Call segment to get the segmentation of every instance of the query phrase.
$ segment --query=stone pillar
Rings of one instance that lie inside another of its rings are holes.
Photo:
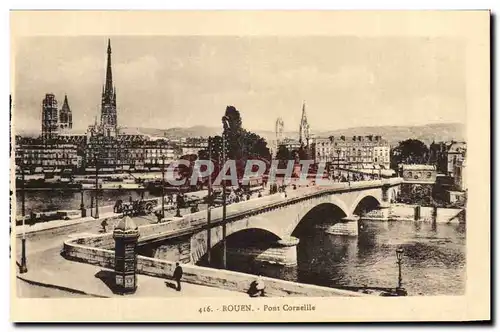
[[[135,293],[137,286],[136,270],[137,260],[137,242],[139,235],[138,228],[129,216],[126,216],[119,221],[113,232],[113,237],[115,241],[115,292],[122,295]]]
[[[237,248],[233,247],[227,247],[228,253],[232,260],[240,260],[246,262],[250,259],[257,262],[262,262],[284,266],[297,266],[297,244],[299,243],[299,239],[290,236],[280,240],[265,250],[255,247],[241,247]]]
[[[275,248],[277,253],[276,257],[278,258],[278,264],[286,266],[293,266],[297,265],[297,246],[299,242],[299,239],[291,236],[278,240]]]
[[[335,235],[352,236],[358,236],[358,225],[359,217],[354,215],[345,217],[335,224],[327,229],[326,232],[329,234]]]

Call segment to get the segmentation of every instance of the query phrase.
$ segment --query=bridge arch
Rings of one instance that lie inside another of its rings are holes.
[[[258,256],[277,243],[281,239],[280,236],[267,229],[259,228],[246,228],[226,234],[226,242],[227,250],[231,250],[232,253],[238,253],[240,248],[246,253],[243,256],[247,259],[249,264]],[[211,243],[211,266],[222,266],[222,256],[223,249],[221,237],[216,237],[216,242]],[[208,265],[207,247],[199,244],[196,248],[196,258],[193,262],[200,265]],[[247,251],[250,247],[252,252]]]
[[[375,195],[369,193],[367,194],[363,194],[359,195],[353,203],[351,209],[350,208],[351,214],[351,215],[356,214],[354,215],[359,215],[364,211],[376,209],[382,204],[381,199]]]
[[[330,225],[333,223],[340,221],[344,217],[348,216],[348,212],[342,208],[335,204],[330,202],[324,202],[319,204],[318,204],[311,208],[299,219],[297,224],[291,229],[289,234],[293,236],[298,237],[305,232],[306,232],[314,227],[319,224],[326,223]]]

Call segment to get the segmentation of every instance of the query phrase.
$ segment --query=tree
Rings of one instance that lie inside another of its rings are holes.
[[[280,162],[285,161],[291,160],[292,158],[292,152],[284,145],[280,145],[278,148],[276,155],[276,159],[280,161]]]
[[[242,121],[240,113],[234,106],[227,106],[224,116],[227,118],[228,128],[226,135],[226,140],[225,144],[226,148],[226,158],[245,162],[250,157],[259,157],[270,160],[270,153],[266,140],[254,133],[244,129],[242,126]],[[222,136],[219,135],[212,138],[212,159],[219,160],[222,153]],[[200,150],[199,155],[200,159],[208,159],[208,150]]]
[[[415,139],[409,139],[398,143],[398,146],[391,151],[391,168],[397,170],[399,164],[427,164],[429,157],[429,150],[427,146],[422,141]]]
[[[244,144],[245,133],[242,127],[242,121],[240,113],[234,106],[227,106],[225,116],[228,120],[229,127],[226,134],[228,153],[228,159],[240,160],[244,153]]]

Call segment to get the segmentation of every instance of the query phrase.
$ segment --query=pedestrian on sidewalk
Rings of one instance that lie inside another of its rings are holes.
[[[178,262],[176,263],[176,267],[174,271],[173,277],[177,284],[177,288],[176,289],[177,291],[181,291],[181,283],[180,281],[182,277],[183,273],[182,267],[178,264],[180,263]]]
[[[107,221],[107,219],[104,219],[101,224],[103,231],[103,233],[106,233],[106,228],[108,224]]]

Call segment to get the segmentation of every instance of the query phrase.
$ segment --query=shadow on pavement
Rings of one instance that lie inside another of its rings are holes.
[[[113,292],[115,291],[115,284],[116,286],[115,279],[115,271],[101,270],[95,274],[95,277],[99,279]]]
[[[170,288],[176,290],[176,286],[177,287],[175,283],[176,282],[166,281],[165,280],[165,284],[167,288]]]

